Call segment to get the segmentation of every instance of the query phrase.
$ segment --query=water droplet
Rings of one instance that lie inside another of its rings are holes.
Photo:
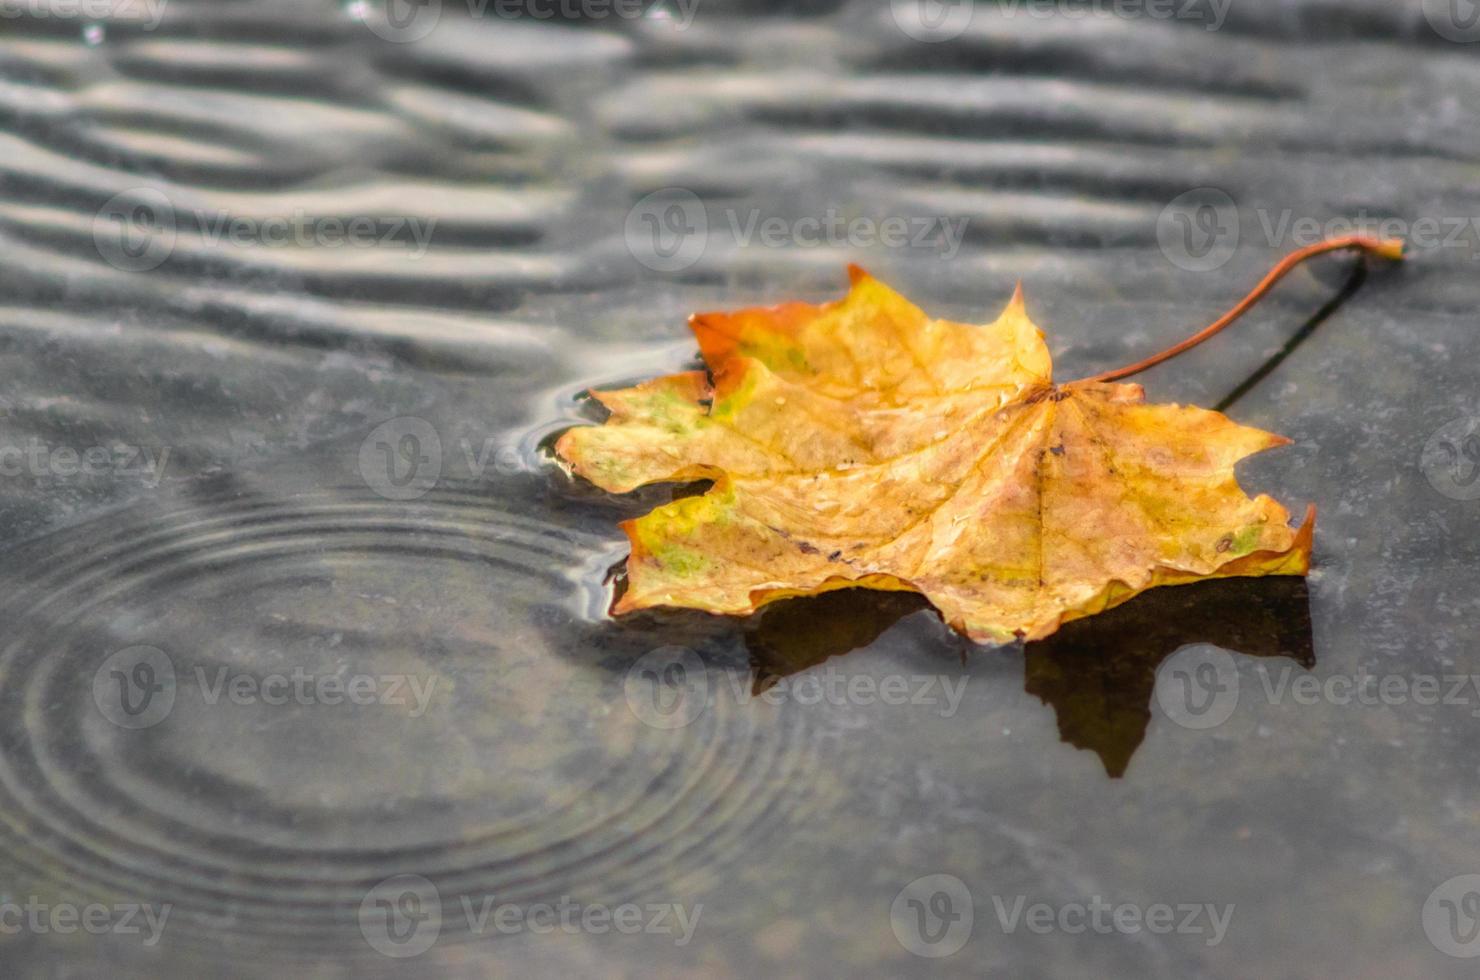
[[[93,23],[89,23],[83,29],[82,34],[84,42],[91,47],[98,47],[106,38],[105,28],[101,24]]]

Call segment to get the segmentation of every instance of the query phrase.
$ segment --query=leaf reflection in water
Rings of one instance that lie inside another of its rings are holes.
[[[1046,640],[1025,644],[1025,689],[1054,708],[1062,741],[1097,753],[1110,777],[1121,777],[1145,734],[1158,668],[1169,657],[1189,644],[1207,643],[1253,657],[1289,657],[1308,670],[1315,662],[1306,581],[1302,577],[1230,578],[1151,590],[1099,616],[1071,622]]]
[[[1165,660],[1189,644],[1207,643],[1253,657],[1288,657],[1308,670],[1315,661],[1306,581],[1301,577],[1232,578],[1154,589],[1104,613],[1068,623],[1048,639],[1024,644],[1025,690],[1054,709],[1062,741],[1097,753],[1111,778],[1121,777],[1145,736],[1158,669]],[[746,642],[750,654],[753,695],[764,693],[781,679],[872,643],[901,618],[929,607],[917,593],[848,589],[769,605],[747,625]]]

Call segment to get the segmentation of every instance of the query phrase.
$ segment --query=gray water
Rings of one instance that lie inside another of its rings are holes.
[[[1480,51],[1435,3],[1242,3],[1126,18],[1105,7],[975,4],[965,29],[926,31],[891,4],[701,2],[559,24],[446,2],[393,25],[374,4],[130,1],[98,15],[0,0],[0,709],[0,969],[6,976],[993,975],[1020,977],[1462,977],[1478,952],[1480,860],[1477,651],[1477,356]],[[1167,589],[1029,647],[971,648],[912,598],[851,593],[779,606],[749,622],[679,612],[610,619],[624,521],[673,496],[669,487],[616,498],[564,476],[547,452],[554,433],[600,416],[581,392],[692,366],[689,312],[839,295],[854,260],[940,316],[990,321],[1020,278],[1065,379],[1139,359],[1212,320],[1309,228],[1390,218],[1420,240],[1400,269],[1329,257],[1299,272],[1228,334],[1142,377],[1151,400],[1212,405],[1295,442],[1240,466],[1244,487],[1320,511],[1312,576]],[[1171,906],[1173,928],[1082,925],[1101,901],[1139,922]],[[1398,679],[1372,704],[1340,693],[1365,675]],[[906,229],[906,243],[879,240],[886,218]]]

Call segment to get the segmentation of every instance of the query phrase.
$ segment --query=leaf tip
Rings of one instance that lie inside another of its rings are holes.
[[[1312,502],[1307,507],[1303,522],[1297,530],[1296,539],[1296,546],[1302,546],[1308,552],[1312,543],[1317,514],[1317,506]]]
[[[1018,279],[1015,284],[1013,292],[1001,315],[1005,317],[1010,316],[1027,318],[1022,280]]]
[[[855,286],[867,279],[872,278],[868,272],[860,266],[855,263],[848,263],[847,269],[850,285]]]
[[[1293,558],[1293,565],[1289,573],[1305,576],[1309,574],[1312,559],[1313,541],[1317,510],[1314,503],[1308,505],[1302,524],[1296,530],[1294,538],[1288,553]]]

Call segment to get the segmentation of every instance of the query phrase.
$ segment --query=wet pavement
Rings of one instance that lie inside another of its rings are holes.
[[[578,6],[584,19],[564,25],[452,0],[415,6],[125,0],[75,8],[0,1],[0,623],[0,973],[31,977],[659,975],[1130,977],[1466,977],[1480,949],[1480,729],[1480,357],[1480,125],[1480,32],[1460,2],[968,4],[722,2]],[[990,321],[1020,279],[1064,379],[1131,362],[1209,323],[1283,254],[1355,222],[1411,241],[1402,266],[1319,258],[1222,336],[1140,377],[1151,401],[1208,404],[1295,441],[1240,465],[1244,488],[1319,511],[1312,576],[1163,589],[1027,647],[972,648],[912,596],[848,593],[781,604],[746,622],[680,612],[606,616],[625,544],[616,523],[672,498],[672,487],[615,497],[564,476],[547,452],[554,434],[599,415],[581,393],[691,366],[690,311],[840,295],[852,260],[942,317]]]

